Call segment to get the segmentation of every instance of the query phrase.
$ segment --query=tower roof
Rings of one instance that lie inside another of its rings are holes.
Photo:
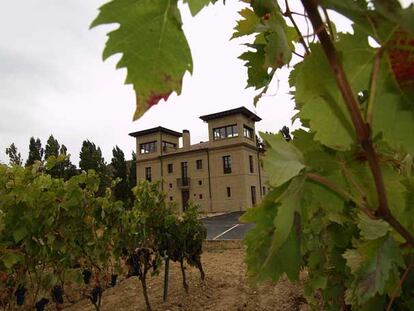
[[[261,120],[261,118],[251,111],[244,107],[240,107],[236,108],[224,111],[206,115],[200,116],[200,120],[207,121],[232,115],[238,114],[242,114],[248,118],[256,122]]]
[[[156,127],[148,129],[135,132],[131,133],[128,134],[133,137],[138,137],[142,136],[159,132],[165,133],[170,135],[178,137],[182,137],[182,133],[171,130],[160,126]]]

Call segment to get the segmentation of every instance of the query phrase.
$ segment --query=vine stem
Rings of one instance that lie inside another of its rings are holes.
[[[292,15],[293,14],[289,7],[288,0],[285,0],[285,12],[283,13],[282,14],[287,17],[289,18],[289,19],[292,23],[295,29],[299,36],[299,40],[302,45],[304,48],[305,52],[305,56],[310,54],[309,48],[308,47],[301,32],[294,19]]]
[[[414,236],[409,232],[392,216],[388,206],[387,197],[383,178],[377,155],[374,148],[371,137],[371,131],[369,125],[365,123],[360,112],[358,103],[355,95],[353,92],[341,63],[338,57],[334,46],[326,30],[318,9],[317,0],[301,0],[307,14],[317,35],[335,78],[340,91],[345,103],[355,129],[358,142],[361,146],[366,156],[375,184],[378,200],[378,207],[375,212],[376,216],[386,221],[414,248]]]
[[[373,114],[374,105],[377,88],[377,82],[383,53],[383,49],[379,48],[375,56],[374,64],[373,69],[371,76],[370,83],[370,90],[367,108],[366,117],[366,122],[371,126],[372,126]]]
[[[410,271],[414,266],[414,262],[411,262],[404,272],[398,284],[394,290],[391,297],[390,301],[387,307],[386,311],[391,311],[391,308],[394,301],[398,293],[398,291],[402,286],[402,285],[404,282]]]
[[[330,180],[324,177],[314,173],[308,173],[306,174],[307,178],[308,178],[325,186],[344,198],[353,202],[366,214],[371,218],[373,218],[373,214],[371,210],[366,205],[362,203],[351,195],[350,193]]]

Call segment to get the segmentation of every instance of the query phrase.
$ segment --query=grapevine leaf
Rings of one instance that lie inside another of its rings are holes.
[[[13,237],[16,243],[20,241],[25,238],[28,234],[27,228],[24,226],[20,226],[20,227],[16,229],[13,233]]]
[[[254,0],[256,1],[251,1],[251,5],[253,8],[257,16],[262,17],[263,17],[267,14],[273,13],[278,11],[278,6],[276,2],[272,0]]]
[[[307,209],[316,213],[323,210],[326,215],[327,220],[335,223],[342,224],[345,222],[346,218],[343,211],[344,207],[344,199],[330,189],[322,185],[311,180],[307,180],[305,188],[306,188],[309,202]],[[343,181],[343,177],[339,174],[332,174],[327,177],[330,181],[340,185]]]
[[[286,37],[284,29],[280,25],[266,37],[268,43],[265,48],[265,66],[272,68],[280,68],[289,63],[292,56],[288,41]]]
[[[414,131],[414,108],[411,108],[404,104],[403,94],[395,88],[391,91],[380,95],[374,110],[374,114],[373,129],[374,133],[382,132],[384,141],[385,141],[395,148],[404,148],[409,154],[414,154],[414,140],[412,134]],[[393,74],[388,71],[389,76]]]
[[[151,106],[156,104],[162,99],[166,100],[173,91],[181,93],[182,79],[185,71],[192,72],[192,62],[190,50],[183,32],[181,19],[176,0],[114,0],[102,6],[99,14],[90,27],[114,23],[120,24],[118,28],[108,34],[108,39],[103,54],[104,59],[118,53],[123,54],[116,68],[127,68],[127,74],[126,83],[133,84],[136,93],[137,107],[134,116],[134,121],[144,114]]]
[[[311,45],[312,54],[305,59],[303,63],[295,68],[291,82],[295,84],[296,89],[295,96],[297,106],[300,110],[299,117],[307,122],[315,135],[315,139],[327,146],[339,150],[348,150],[356,137],[350,121],[346,107],[324,55],[320,45]],[[414,141],[411,136],[414,131],[414,110],[413,105],[408,103],[404,95],[395,82],[389,65],[384,61],[381,67],[377,83],[379,92],[375,94],[374,117],[372,126],[374,135],[382,133],[384,140],[395,148],[403,146],[410,153],[414,153]],[[369,89],[370,79],[373,63],[377,50],[369,46],[367,37],[358,27],[354,26],[355,35],[339,34],[336,46],[346,73],[355,95],[359,92]]]
[[[291,231],[283,244],[276,252],[270,253],[269,249],[275,237],[274,234],[275,230],[274,221],[279,209],[280,203],[276,202],[288,189],[286,184],[278,188],[273,188],[256,208],[250,209],[242,216],[241,220],[250,223],[255,223],[255,227],[250,230],[246,235],[244,242],[247,247],[246,262],[248,266],[248,273],[257,283],[267,279],[278,280],[284,272],[292,279],[297,279],[301,261],[299,245],[299,234],[297,230],[299,218],[296,215]]]
[[[347,294],[348,302],[354,302],[358,304],[362,304],[366,302],[377,294],[384,294],[388,291],[387,282],[396,278],[398,279],[398,268],[404,268],[404,262],[400,250],[394,240],[388,235],[375,240],[371,240],[361,243],[357,249],[357,251],[362,258],[359,259],[359,267],[355,267],[355,261],[352,268],[355,277]],[[349,252],[347,257],[351,257]],[[352,257],[357,258],[357,254]]]
[[[306,104],[303,107],[299,114],[301,118],[309,120],[310,127],[315,133],[315,140],[319,141],[329,147],[339,150],[345,150],[349,148],[353,141],[351,127],[344,112],[337,105],[334,100],[331,99],[327,101],[322,98],[315,97],[308,100]]]
[[[289,27],[282,16],[278,6],[276,2],[269,0],[251,1],[251,8],[245,8],[239,13],[244,19],[239,20],[232,38],[253,34],[257,33],[253,44],[244,44],[254,51],[248,51],[242,54],[239,58],[246,61],[246,66],[248,69],[248,80],[247,87],[253,87],[257,90],[263,88],[261,92],[254,97],[254,106],[267,91],[267,89],[274,75],[276,69],[280,68],[289,63],[292,56],[292,51],[295,48],[293,42],[297,40],[298,36],[293,27]]]
[[[396,28],[401,27],[408,31],[414,32],[414,28],[412,24],[412,20],[414,17],[414,11],[412,5],[406,9],[402,9],[399,3],[395,5],[398,1],[391,1],[385,0],[375,1],[376,10],[374,10],[368,6],[366,1],[342,0],[321,0],[321,5],[328,9],[331,9],[349,18],[368,35],[374,38],[381,43],[386,43]],[[392,9],[389,8],[389,3],[393,2]]]
[[[281,135],[275,135],[260,133],[261,137],[266,141],[268,149],[267,150],[263,162],[264,168],[268,175],[270,184],[275,187],[278,187],[299,174],[303,168],[305,168],[303,157],[299,150],[294,145],[287,142],[283,139]]]
[[[14,253],[8,252],[4,254],[3,254],[0,259],[3,262],[4,266],[8,269],[12,268],[14,265],[22,260],[22,256]]]
[[[373,0],[375,7],[380,14],[389,21],[395,24],[400,26],[404,29],[414,34],[414,27],[413,23],[414,17],[414,7],[412,3],[408,8],[404,9],[401,6],[400,2],[396,0]]]
[[[359,216],[358,226],[361,231],[361,235],[363,239],[368,240],[374,240],[384,236],[391,230],[391,228],[388,223],[382,220],[371,219],[365,214],[360,213]]]
[[[192,15],[193,16],[197,15],[204,7],[209,5],[211,3],[215,4],[214,3],[218,0],[184,0],[183,2],[188,4],[189,7]]]
[[[297,130],[292,133],[294,138],[292,142],[301,152],[304,158],[304,164],[310,169],[315,172],[323,174],[327,174],[331,172],[335,172],[340,169],[338,161],[336,158],[336,151],[328,148],[322,145],[317,141],[315,139],[315,134],[313,133],[302,130]]]
[[[269,252],[269,258],[280,249],[280,247],[284,244],[288,237],[291,232],[294,221],[295,213],[298,213],[300,210],[300,204],[303,190],[304,182],[304,177],[297,177],[292,180],[287,189],[277,200],[280,204],[277,214],[274,220],[275,231],[272,243]]]
[[[355,274],[358,270],[360,268],[362,261],[363,263],[363,258],[362,256],[357,250],[353,249],[348,249],[343,255],[344,258],[346,259],[348,267],[352,270],[350,271]]]
[[[304,119],[309,121],[310,128],[315,134],[315,139],[327,146],[339,150],[348,150],[355,138],[355,134],[345,105],[333,74],[320,45],[311,44],[311,55],[308,56],[301,65],[295,68],[292,80],[295,84],[296,89],[295,96],[297,107],[301,110],[299,116]],[[367,40],[359,32],[355,30],[355,35],[343,34],[338,34],[338,40],[336,47],[341,56],[344,69],[347,74],[348,79],[356,94],[360,91],[368,88],[371,70],[371,66],[374,56],[372,49],[368,44]]]
[[[265,87],[269,83],[270,77],[264,65],[265,61],[265,57],[264,46],[263,44],[252,44],[248,46],[256,51],[248,51],[242,54],[239,58],[247,62],[245,65],[248,70],[248,76],[247,87],[254,87],[256,90]]]
[[[248,8],[244,8],[244,9],[239,12],[239,13],[243,18],[244,19],[238,21],[236,27],[234,28],[235,30],[231,38],[232,39],[243,36],[252,34],[256,32],[257,28],[260,23],[260,19],[254,12],[254,11]]]

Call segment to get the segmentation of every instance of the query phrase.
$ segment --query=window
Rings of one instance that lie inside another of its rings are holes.
[[[156,151],[156,141],[152,141],[154,142],[151,142],[140,144],[140,153],[143,154],[152,153]]]
[[[196,160],[196,169],[202,169],[202,160],[200,159],[198,160]]]
[[[198,186],[199,184],[201,187],[202,183],[202,180],[199,180],[198,182]]]
[[[145,177],[147,181],[151,182],[152,180],[152,176],[151,167],[146,167],[145,170]]]
[[[203,199],[203,195],[201,194],[199,194],[199,198],[200,200]]]
[[[226,191],[227,189],[227,197],[231,197],[231,188],[229,187],[227,187]]]
[[[167,166],[167,170],[169,174],[173,173],[173,164],[171,163],[170,162]]]
[[[246,137],[250,139],[253,139],[253,129],[245,125],[244,126],[243,130],[244,136],[245,137]]]
[[[256,203],[256,188],[255,186],[251,186],[251,195],[252,205],[253,207]]]
[[[186,162],[181,162],[181,175],[182,179],[187,179],[188,177],[188,163]]]
[[[254,156],[249,155],[249,161],[250,173],[254,173],[253,157]]]
[[[173,197],[171,196],[169,197],[170,201],[173,201]]]
[[[169,183],[169,188],[172,189],[172,183]]]
[[[165,141],[162,141],[162,147],[164,151],[168,149],[169,148],[176,149],[176,144],[174,143],[169,142]]]
[[[226,127],[214,128],[213,131],[213,138],[214,140],[218,139],[222,139],[228,137],[237,137],[238,135],[237,123],[233,125],[225,126]]]
[[[223,170],[224,174],[227,174],[232,172],[231,167],[231,156],[227,155],[229,156],[223,156]]]
[[[237,125],[235,124],[236,125],[231,125],[226,127],[226,136],[229,137],[236,137],[238,136]]]
[[[263,186],[263,193],[262,191],[263,195],[266,195],[266,188],[267,187]]]

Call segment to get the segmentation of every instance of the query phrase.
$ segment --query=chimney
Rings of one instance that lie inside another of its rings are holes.
[[[189,130],[183,130],[183,148],[190,148],[190,143],[191,145],[190,138],[190,134]]]

